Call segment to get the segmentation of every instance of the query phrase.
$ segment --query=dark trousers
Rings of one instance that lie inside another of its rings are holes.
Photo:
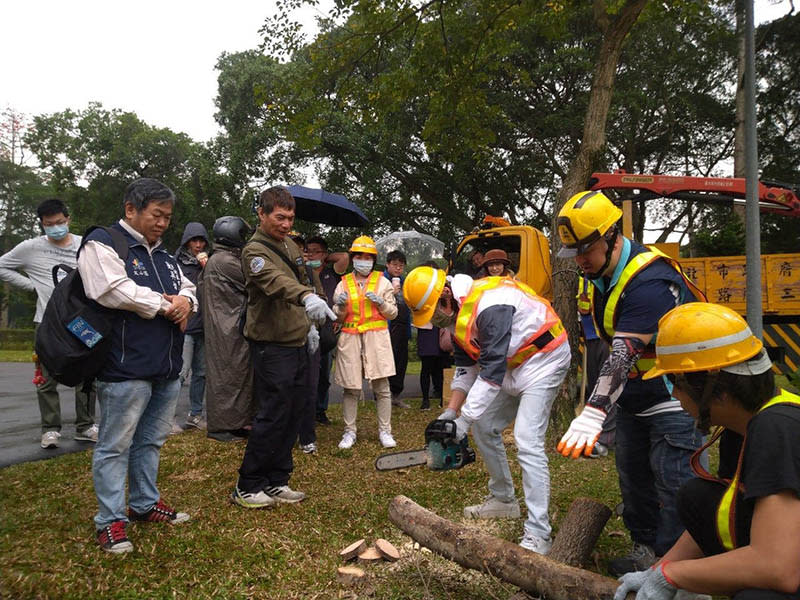
[[[446,366],[448,358],[447,356],[421,356],[420,383],[423,403],[428,403],[430,398],[429,394],[431,381],[433,385],[433,398],[442,398],[443,388],[443,371]]]
[[[308,397],[307,386],[308,355],[306,346],[290,347],[258,342],[251,345],[251,353],[254,369],[254,397],[258,407],[239,472],[238,488],[244,493],[253,493],[270,486],[281,486],[287,484],[293,469],[292,448],[298,433],[300,415]]]
[[[726,488],[725,484],[696,478],[684,483],[677,496],[677,507],[680,518],[687,530],[707,557],[725,552],[718,538],[716,528],[716,511],[722,496]],[[736,505],[735,528],[737,547],[749,544],[750,530],[753,514],[752,505],[748,505],[739,500]],[[733,600],[775,600],[800,598],[800,589],[794,594],[785,594],[773,591],[760,589],[746,589],[738,592],[733,596]]]
[[[390,391],[393,397],[401,394],[404,388],[404,381],[408,363],[408,346],[409,336],[406,323],[391,327],[390,332],[391,342],[395,366],[395,375],[389,378]]]
[[[319,371],[317,387],[317,402],[316,409],[318,415],[326,412],[328,407],[329,401],[330,375],[332,364],[332,357],[333,351],[320,355]]]
[[[315,430],[317,403],[318,401],[317,390],[320,372],[320,366],[321,358],[319,348],[316,352],[308,357],[309,362],[307,370],[307,399],[303,407],[300,419],[299,430],[299,440],[301,445],[305,445],[316,442],[316,435]]]

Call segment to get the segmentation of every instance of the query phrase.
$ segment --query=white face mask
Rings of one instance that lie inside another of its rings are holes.
[[[356,272],[363,276],[368,275],[372,271],[373,267],[374,261],[371,260],[353,259],[353,267]]]

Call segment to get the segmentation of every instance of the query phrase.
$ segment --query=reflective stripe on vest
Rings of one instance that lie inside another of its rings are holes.
[[[540,297],[526,284],[506,277],[486,277],[475,282],[463,303],[457,317],[454,338],[461,348],[474,360],[479,360],[480,350],[474,331],[477,314],[477,307],[481,298],[486,291],[503,286],[514,288],[546,306],[546,315],[545,323],[531,336],[524,343],[511,357],[507,358],[507,364],[512,369],[517,367],[539,352],[549,352],[567,341],[567,333],[558,316],[552,308],[548,301]]]
[[[349,296],[348,309],[341,331],[350,334],[359,334],[371,330],[388,329],[388,322],[380,313],[374,303],[366,298],[366,293],[370,291],[377,294],[377,289],[382,273],[374,270],[369,276],[363,290],[356,282],[352,272],[342,277]]]
[[[735,529],[735,516],[737,492],[741,489],[740,477],[747,436],[744,436],[738,459],[736,472],[730,481],[714,477],[700,465],[700,455],[717,440],[725,429],[720,427],[715,432],[711,439],[694,453],[691,460],[691,465],[696,475],[704,479],[728,485],[718,505],[715,517],[718,539],[727,552],[737,547]],[[791,404],[800,407],[800,397],[782,389],[780,393],[760,407],[757,413],[777,404]]]
[[[699,288],[684,275],[679,263],[656,248],[650,248],[650,251],[641,253],[633,257],[624,268],[616,284],[609,295],[603,314],[603,334],[609,340],[615,335],[618,318],[617,312],[620,300],[626,287],[636,274],[658,259],[663,259],[678,272],[692,293],[698,301],[706,301],[705,296]],[[644,373],[655,365],[655,356],[653,352],[649,352],[639,359],[632,368],[629,377],[636,377]],[[592,313],[594,319],[594,311]]]

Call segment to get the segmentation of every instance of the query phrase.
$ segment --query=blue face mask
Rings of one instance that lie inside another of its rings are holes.
[[[69,232],[69,228],[68,224],[61,224],[63,225],[43,226],[45,234],[50,238],[54,240],[60,240],[64,239]]]

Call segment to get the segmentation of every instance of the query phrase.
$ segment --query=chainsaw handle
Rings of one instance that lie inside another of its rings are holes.
[[[449,420],[435,419],[428,424],[425,431],[425,438],[426,444],[433,440],[442,441],[440,442],[456,441],[457,430],[455,421]]]

